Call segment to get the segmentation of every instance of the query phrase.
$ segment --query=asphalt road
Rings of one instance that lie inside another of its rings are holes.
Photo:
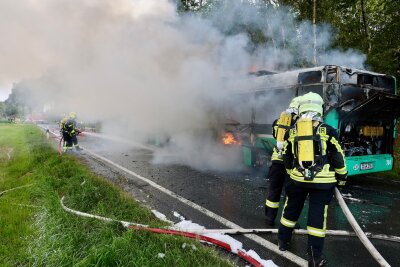
[[[266,170],[259,172],[249,169],[239,172],[201,172],[185,166],[173,165],[154,165],[150,163],[152,158],[152,151],[134,146],[130,144],[89,136],[79,137],[80,144],[106,158],[156,183],[244,228],[270,228],[264,221],[264,206],[268,183],[265,177]],[[356,219],[364,230],[376,234],[400,235],[400,183],[393,181],[386,181],[375,177],[351,177],[346,188],[342,192],[349,207]],[[177,212],[189,220],[209,228],[227,228],[223,224],[184,204],[141,181],[83,152],[80,158],[91,167],[94,171],[107,177],[144,204],[161,212],[174,222],[180,221],[172,213]],[[324,252],[329,261],[328,266],[379,266],[374,260],[356,237],[337,237],[327,236]],[[245,250],[253,249],[264,259],[272,259],[278,266],[295,266],[293,263],[243,236],[236,235],[235,238],[242,242]],[[385,259],[393,266],[400,266],[400,244],[392,242],[371,240]],[[334,198],[328,212],[328,229],[335,230],[352,230]],[[306,260],[306,249],[307,237],[298,235],[293,238],[291,251]],[[277,245],[277,237],[273,234],[259,235]],[[304,209],[299,222],[303,229],[307,228]]]

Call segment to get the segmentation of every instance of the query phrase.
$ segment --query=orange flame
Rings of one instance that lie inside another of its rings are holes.
[[[223,144],[228,145],[240,145],[241,143],[240,141],[236,140],[235,135],[234,137],[233,133],[227,132],[223,134],[222,140]]]

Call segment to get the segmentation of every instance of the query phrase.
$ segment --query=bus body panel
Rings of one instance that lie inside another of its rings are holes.
[[[244,95],[253,95],[254,100],[248,103],[258,103],[255,99],[263,100],[273,99],[269,103],[262,106],[251,106],[252,115],[244,116],[245,121],[235,120],[241,123],[249,125],[250,132],[245,135],[247,139],[243,139],[243,155],[245,166],[258,166],[270,157],[275,141],[270,134],[272,129],[260,126],[271,122],[278,115],[274,113],[284,109],[285,99],[289,102],[294,95],[303,95],[309,92],[317,93],[322,96],[327,109],[324,118],[325,123],[338,130],[339,138],[346,157],[346,165],[350,176],[387,171],[393,170],[394,158],[392,154],[393,150],[393,139],[397,138],[396,129],[396,122],[400,114],[400,99],[397,95],[397,81],[393,76],[332,65],[318,67],[268,75],[255,78],[257,84],[249,89],[250,79],[238,87],[243,89],[237,92]],[[364,130],[376,128],[377,134],[369,136]],[[265,110],[260,108],[265,106],[269,108]],[[275,98],[268,98],[272,94]]]
[[[272,154],[273,148],[276,144],[276,140],[270,135],[265,135],[265,137],[256,137],[255,140],[254,145],[251,146],[247,145],[242,145],[242,153],[244,162],[246,166],[252,166],[257,165],[257,161],[263,161],[268,160],[267,158]]]
[[[336,110],[332,110],[328,112],[325,117],[324,120],[325,123],[336,129],[338,129],[339,125],[339,115],[337,111]]]
[[[381,154],[377,155],[355,156],[350,157],[346,157],[346,164],[348,171],[348,176],[380,172],[392,170],[393,166],[393,156],[390,154]]]

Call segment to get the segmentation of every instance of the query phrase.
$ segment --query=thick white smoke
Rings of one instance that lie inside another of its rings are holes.
[[[194,15],[178,15],[175,4],[167,0],[57,0],[33,0],[25,1],[3,0],[0,4],[0,83],[19,82],[19,87],[31,90],[30,101],[40,104],[51,104],[54,113],[60,114],[72,110],[83,120],[101,120],[106,132],[132,139],[141,140],[156,136],[168,136],[172,146],[156,155],[155,162],[171,162],[188,164],[195,167],[208,169],[227,168],[237,165],[239,157],[219,144],[212,132],[204,131],[216,122],[215,111],[231,95],[224,80],[242,76],[255,64],[274,70],[284,70],[294,62],[310,60],[312,53],[312,29],[308,22],[298,24],[288,11],[271,6],[262,12],[250,5],[236,3],[210,13],[204,19]],[[352,52],[322,51],[322,48],[328,48],[331,37],[328,27],[318,26],[321,64],[341,64],[340,59],[352,58],[352,66],[362,64],[364,57]],[[251,47],[248,36],[241,32],[231,31],[238,24],[258,25],[259,29],[269,38],[268,45],[257,49]]]

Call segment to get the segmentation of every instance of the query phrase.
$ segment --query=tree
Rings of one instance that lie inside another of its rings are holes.
[[[0,102],[0,118],[2,118],[6,117],[5,112],[5,102]]]
[[[332,34],[333,48],[358,50],[367,55],[366,67],[374,71],[394,75],[400,80],[400,0],[395,0],[317,0],[241,0],[242,5],[251,5],[258,8],[260,13],[264,14],[264,25],[257,25],[242,19],[239,13],[230,29],[223,29],[224,34],[231,35],[245,32],[251,41],[253,52],[258,47],[267,45],[281,49],[286,49],[294,53],[296,60],[294,67],[308,67],[307,61],[312,61],[312,55],[307,57],[298,53],[296,49],[296,42],[289,43],[288,39],[293,39],[293,34],[283,20],[279,30],[271,26],[270,19],[278,14],[270,10],[287,7],[287,15],[295,17],[297,21],[301,22],[305,20],[314,21],[317,25],[326,24],[332,25],[334,30]],[[209,0],[205,1],[195,0],[179,0],[181,12],[199,12],[206,15],[211,14],[213,9],[223,10],[234,5],[237,1],[217,0]],[[222,15],[221,22],[225,19]]]
[[[400,50],[400,1],[396,0],[337,0],[333,1],[327,0],[319,0],[316,9],[316,23],[330,23],[336,31],[334,38],[336,47],[348,49],[349,48],[359,50],[367,55],[367,65],[374,71],[394,75],[400,80],[400,63],[398,54]],[[306,19],[311,21],[313,18],[313,1],[305,0],[280,0],[279,4],[290,6],[290,9],[296,14],[298,19],[302,20]]]

